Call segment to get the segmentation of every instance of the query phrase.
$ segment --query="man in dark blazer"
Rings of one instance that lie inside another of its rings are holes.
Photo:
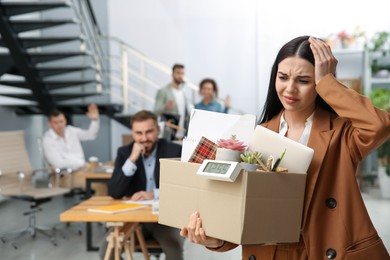
[[[135,114],[131,119],[132,136],[134,141],[128,145],[119,148],[117,154],[114,171],[112,177],[109,182],[109,195],[116,199],[128,197],[132,200],[145,200],[158,199],[159,195],[159,190],[160,158],[172,158],[181,156],[181,146],[158,138],[160,131],[157,120],[157,116],[151,112],[143,110]],[[183,259],[183,248],[184,240],[180,235],[178,229],[173,228],[155,223],[143,223],[143,233],[146,238],[151,236],[158,241],[164,252],[167,260],[178,260]]]

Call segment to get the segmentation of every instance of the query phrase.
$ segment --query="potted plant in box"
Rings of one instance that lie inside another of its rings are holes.
[[[240,159],[240,155],[242,151],[246,150],[246,145],[241,141],[237,140],[235,135],[233,135],[228,139],[221,139],[217,140],[218,147],[216,153],[216,160],[229,161],[239,161]]]
[[[378,178],[381,191],[383,198],[390,198],[390,139],[389,139],[377,149],[378,159]],[[373,89],[370,97],[374,105],[379,108],[390,112],[390,90],[384,89]]]

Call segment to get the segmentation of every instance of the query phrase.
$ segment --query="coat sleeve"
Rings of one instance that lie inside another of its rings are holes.
[[[339,117],[346,119],[350,122],[345,131],[346,139],[351,152],[352,159],[357,162],[363,159],[372,151],[378,147],[389,138],[390,132],[390,118],[389,113],[377,108],[373,105],[368,97],[361,95],[355,91],[346,87],[336,80],[330,73],[320,81],[316,88],[317,93],[332,107]]]
[[[165,106],[166,102],[167,104],[166,90],[165,92],[163,87],[162,89],[159,89],[156,95],[155,101],[154,112],[155,113],[158,115],[160,115],[164,112]]]
[[[113,173],[108,185],[108,194],[112,197],[116,199],[119,199],[125,196],[129,195],[129,188],[131,184],[132,180],[134,176],[129,177],[123,174],[122,167],[128,158],[128,155],[126,151],[126,146],[118,149],[117,156],[115,162],[114,172]]]
[[[208,249],[212,251],[219,252],[225,252],[233,249],[237,247],[239,245],[229,242],[225,241],[222,247],[216,249],[214,248],[205,247]]]

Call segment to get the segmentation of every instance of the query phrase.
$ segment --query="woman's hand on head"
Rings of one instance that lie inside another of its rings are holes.
[[[189,241],[193,243],[199,244],[207,247],[214,248],[220,247],[225,242],[221,240],[207,236],[202,226],[202,221],[198,212],[196,212],[191,215],[190,220],[187,227],[183,227],[180,232],[181,236],[188,238]]]
[[[321,79],[327,75],[331,73],[331,74],[335,75],[337,65],[338,61],[337,60],[334,56],[331,50],[330,46],[323,41],[319,39],[310,36],[309,40],[311,49],[314,55],[315,63],[315,81],[317,85]]]

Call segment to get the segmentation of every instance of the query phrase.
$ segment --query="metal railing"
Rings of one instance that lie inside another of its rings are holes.
[[[96,80],[104,84],[96,84],[96,92],[108,91],[109,89],[108,79],[105,76],[104,72],[108,70],[106,67],[104,60],[104,52],[101,45],[100,38],[101,33],[98,25],[93,11],[92,6],[89,0],[72,0],[72,6],[74,11],[77,18],[80,22],[80,32],[84,37],[80,46],[80,50],[85,51],[89,51],[92,56],[94,63],[95,68],[97,72],[96,75]]]
[[[107,58],[110,69],[109,73],[111,90],[110,93],[113,101],[120,99],[123,103],[124,113],[131,113],[141,109],[153,110],[155,99],[155,95],[160,88],[168,84],[171,80],[171,68],[156,61],[151,59],[125,42],[115,37],[106,36],[101,38],[109,43],[110,49],[110,54]],[[198,87],[190,81],[186,80],[184,91],[187,98],[191,104],[194,103],[198,91]]]
[[[148,57],[128,44],[115,37],[103,36],[102,40],[109,42],[110,50],[107,59],[110,68],[109,75],[111,88],[110,93],[112,101],[119,101],[123,103],[124,113],[132,113],[142,109],[153,110],[157,91],[162,87],[167,85],[172,80],[171,76],[172,72],[171,68],[156,61]],[[198,96],[199,87],[188,79],[185,79],[185,86],[183,89],[191,107],[195,103]],[[231,107],[228,111],[239,114],[245,114],[241,110]]]

